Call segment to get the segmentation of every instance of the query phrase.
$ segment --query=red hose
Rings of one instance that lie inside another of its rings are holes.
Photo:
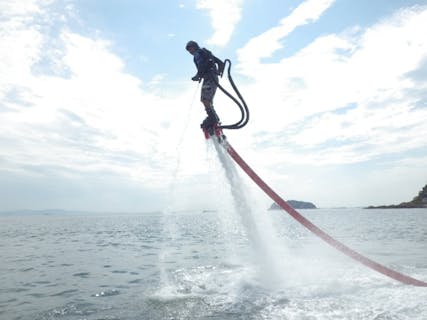
[[[222,144],[229,154],[234,160],[248,175],[269,197],[296,220],[312,232],[330,245],[348,256],[370,268],[402,283],[422,287],[427,287],[427,283],[413,278],[388,268],[364,256],[331,237],[331,236],[319,228],[299,213],[286,202],[259,177],[239,155],[229,143],[223,139]]]

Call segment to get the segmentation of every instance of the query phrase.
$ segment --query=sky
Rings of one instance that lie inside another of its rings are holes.
[[[0,211],[53,209],[130,212],[211,208],[217,200],[216,158],[211,145],[207,144],[199,127],[206,114],[199,100],[200,87],[190,79],[196,72],[191,56],[185,50],[186,41],[194,40],[220,58],[232,60],[232,76],[250,109],[250,122],[243,129],[225,131],[228,140],[253,169],[284,198],[313,202],[319,207],[361,207],[370,205],[393,204],[411,200],[427,182],[427,1],[397,0],[191,0],[125,0],[0,0]],[[219,91],[213,102],[223,124],[235,122],[240,116],[237,107]],[[272,202],[262,194],[255,195],[266,206]],[[220,83],[229,88],[227,78],[223,77]]]

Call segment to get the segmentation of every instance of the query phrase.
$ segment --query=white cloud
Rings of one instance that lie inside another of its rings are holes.
[[[42,9],[40,8],[44,5],[49,4],[53,1],[51,0],[24,0],[16,1],[4,0],[0,0],[0,16],[16,16],[18,15],[22,17],[29,14],[40,13]]]
[[[423,119],[427,119],[427,109],[414,107],[425,98],[427,83],[416,83],[408,76],[419,68],[426,57],[427,47],[424,32],[427,28],[427,7],[416,7],[411,9],[401,10],[391,17],[365,29],[352,29],[337,35],[332,34],[320,37],[294,55],[276,62],[263,63],[258,60],[247,66],[249,70],[257,70],[255,81],[246,91],[251,107],[252,120],[250,127],[253,131],[255,125],[260,132],[265,127],[269,132],[268,138],[281,150],[279,157],[276,147],[271,150],[277,162],[320,164],[343,164],[370,160],[385,154],[394,154],[424,147],[427,140],[427,130]],[[277,37],[263,38],[274,48]],[[286,154],[288,149],[294,156]]]
[[[1,170],[23,172],[34,174],[29,168],[38,167],[40,172],[55,172],[64,175],[80,175],[86,173],[106,172],[137,180],[143,185],[148,185],[152,188],[163,187],[170,181],[170,172],[173,168],[176,156],[176,144],[183,125],[183,117],[187,116],[184,108],[175,106],[188,105],[193,92],[182,92],[172,100],[155,94],[152,88],[158,85],[162,75],[155,77],[147,84],[125,72],[123,61],[111,51],[111,45],[108,41],[75,33],[64,27],[56,31],[53,36],[48,32],[44,33],[36,21],[36,16],[47,14],[40,8],[31,11],[19,12],[18,19],[12,18],[1,22],[0,28],[7,31],[0,34],[0,121],[2,125],[0,129],[0,158],[8,160],[2,163]],[[43,49],[46,43],[58,43],[55,52]],[[192,164],[193,173],[204,172],[203,164]],[[58,70],[53,73],[50,64],[56,64]],[[34,17],[30,19],[20,19],[29,15]],[[148,86],[151,90],[143,90]]]
[[[198,0],[196,5],[198,9],[207,10],[210,16],[211,22],[214,32],[211,38],[206,42],[211,45],[224,46],[229,42],[237,23],[240,21],[243,2],[243,0]]]
[[[336,0],[307,0],[301,4],[288,16],[281,20],[278,26],[270,29],[258,36],[251,39],[243,48],[238,51],[238,56],[240,67],[244,73],[251,73],[257,68],[261,58],[270,57],[274,52],[282,47],[281,40],[288,35],[298,27],[310,23],[317,21],[320,17]]]

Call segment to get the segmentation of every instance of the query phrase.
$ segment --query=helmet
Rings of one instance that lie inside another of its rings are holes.
[[[187,42],[185,49],[186,48],[188,51],[188,48],[192,47],[198,49],[199,47],[198,43],[194,41],[191,41]]]

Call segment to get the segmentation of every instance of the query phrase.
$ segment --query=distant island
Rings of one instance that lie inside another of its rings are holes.
[[[286,201],[292,208],[297,209],[315,209],[317,208],[313,203],[309,202],[300,201],[294,200],[290,200]],[[283,209],[276,203],[273,203],[270,207],[269,210],[279,210]]]
[[[408,202],[403,202],[399,204],[395,205],[391,205],[371,206],[364,208],[366,209],[384,209],[405,208],[427,208],[427,186],[426,184],[423,188],[413,200]]]

